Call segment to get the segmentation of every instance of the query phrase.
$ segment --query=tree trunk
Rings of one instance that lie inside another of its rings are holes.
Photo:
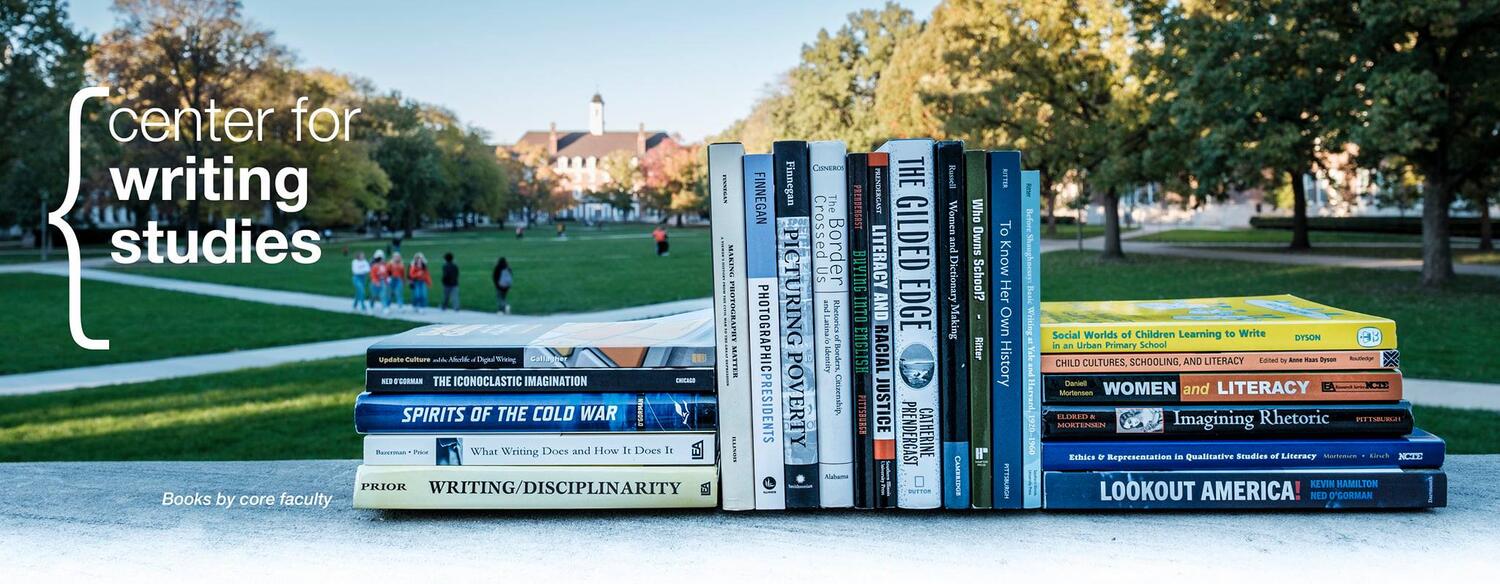
[[[1306,250],[1311,248],[1308,232],[1307,205],[1305,187],[1300,171],[1289,171],[1293,194],[1293,231],[1290,249],[1297,250]]]
[[[1115,260],[1124,258],[1120,236],[1119,197],[1115,188],[1111,187],[1105,194],[1103,199],[1104,231],[1104,247],[1101,255],[1101,259]]]
[[[1423,247],[1422,286],[1430,288],[1444,287],[1454,279],[1451,244],[1449,238],[1449,207],[1451,200],[1450,186],[1444,172],[1439,171],[1426,173],[1423,185],[1422,233]]]
[[[1045,232],[1047,236],[1056,236],[1057,232],[1057,217],[1055,212],[1056,200],[1057,196],[1045,174],[1043,173],[1041,185],[1043,197],[1046,202],[1047,212],[1047,226]]]
[[[1490,210],[1489,194],[1481,194],[1478,201],[1480,209],[1479,236],[1480,237],[1478,249],[1485,251],[1494,251],[1494,247],[1492,229],[1492,220]]]

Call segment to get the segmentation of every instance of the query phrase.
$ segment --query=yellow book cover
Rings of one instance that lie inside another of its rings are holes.
[[[1327,306],[1289,295],[1163,300],[1072,302],[1042,302],[1042,353],[1173,352],[1266,351],[1305,351],[1397,348],[1395,323],[1391,320]]]
[[[716,466],[378,466],[362,465],[357,468],[353,507],[368,509],[593,509],[715,507],[718,502]]]

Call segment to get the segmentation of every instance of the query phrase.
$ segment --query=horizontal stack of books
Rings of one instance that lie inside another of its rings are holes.
[[[1043,304],[1044,461],[1046,509],[1424,508],[1445,506],[1444,442],[1414,427],[1411,406],[1403,400],[1394,322],[1283,295],[1279,296],[1116,302],[1051,302]]]
[[[367,350],[366,392],[356,398],[355,429],[365,435],[363,464],[358,468],[353,503],[358,508],[403,509],[516,509],[714,507],[717,500],[713,325],[708,311],[630,322],[550,324],[434,325],[419,328],[379,341]]]
[[[1040,172],[1021,170],[1021,152],[965,150],[963,142],[907,139],[889,141],[872,153],[849,153],[842,142],[779,141],[768,154],[747,154],[738,142],[708,146],[716,325],[723,507],[729,510],[832,508],[1037,508],[1041,506],[1040,387]]]

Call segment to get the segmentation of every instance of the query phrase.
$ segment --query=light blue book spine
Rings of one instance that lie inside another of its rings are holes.
[[[1024,441],[1022,408],[1023,352],[1021,246],[1021,156],[1019,151],[990,152],[991,264],[990,268],[991,322],[991,347],[993,471],[993,509],[1024,509],[1023,485]]]
[[[1022,292],[1023,355],[1022,362],[1023,375],[1022,408],[1024,428],[1023,465],[1023,496],[1025,508],[1042,508],[1041,434],[1040,313],[1041,294],[1040,277],[1041,262],[1040,223],[1040,198],[1041,178],[1040,171],[1028,170],[1021,173],[1021,234],[1022,246],[1021,261],[1023,285]]]
[[[749,313],[749,372],[751,383],[753,460],[755,484],[755,509],[772,510],[785,508],[783,481],[784,466],[782,408],[781,397],[780,318],[776,256],[777,235],[771,173],[772,160],[769,154],[751,154],[743,157],[744,171],[746,242],[746,294]]]
[[[818,141],[809,143],[810,182],[812,201],[812,240],[814,351],[817,392],[818,452],[820,505],[824,508],[841,508],[854,506],[853,458],[852,341],[850,329],[849,256],[849,200],[845,166],[846,146],[839,141]]]

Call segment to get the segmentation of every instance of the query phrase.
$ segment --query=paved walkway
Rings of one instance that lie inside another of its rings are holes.
[[[1449,456],[1447,508],[1401,512],[1064,512],[865,512],[843,511],[732,513],[709,510],[474,512],[385,512],[351,508],[356,461],[0,463],[0,580],[14,582],[61,581],[145,582],[192,581],[454,582],[503,579],[514,582],[571,580],[621,583],[778,581],[793,573],[803,582],[942,582],[1022,580],[1140,582],[1466,582],[1500,567],[1495,552],[1500,545],[1500,455]],[[327,497],[328,504],[233,507],[162,505],[167,491],[176,495]]]

